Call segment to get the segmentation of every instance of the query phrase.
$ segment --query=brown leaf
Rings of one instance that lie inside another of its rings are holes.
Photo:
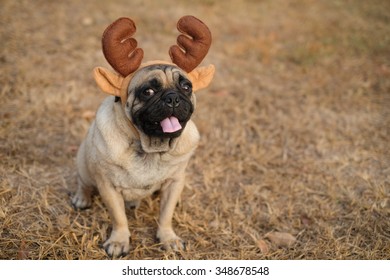
[[[302,214],[300,217],[300,219],[303,225],[306,226],[310,226],[313,222],[313,220],[306,214]]]
[[[93,24],[93,19],[90,17],[86,17],[82,19],[82,24],[86,26],[89,26]]]
[[[214,229],[218,229],[219,228],[219,224],[220,224],[218,219],[217,219],[213,220],[213,221],[209,223],[209,226]]]
[[[68,151],[71,153],[76,153],[79,147],[75,145],[71,145],[69,146],[68,147]]]
[[[94,118],[95,116],[95,112],[90,110],[87,110],[83,112],[82,117],[87,120],[90,120]]]
[[[58,226],[59,228],[63,229],[69,226],[70,224],[70,220],[68,215],[65,214],[57,216],[57,220]]]
[[[6,216],[3,210],[0,208],[0,218],[5,218]]]
[[[259,248],[262,254],[268,254],[269,252],[269,248],[267,244],[263,239],[259,239],[258,241],[257,239],[257,245]]]
[[[216,96],[224,97],[230,95],[230,92],[228,90],[224,89],[220,89],[220,90],[215,91],[212,93]]]
[[[266,233],[265,238],[267,238],[273,243],[278,246],[285,247],[290,247],[296,242],[296,238],[290,234],[289,233],[281,232],[271,232],[267,234]]]
[[[17,256],[18,260],[23,260],[28,259],[29,252],[28,252],[25,240],[21,240],[21,242],[18,252]]]

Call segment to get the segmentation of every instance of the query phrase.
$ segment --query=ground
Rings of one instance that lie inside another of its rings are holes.
[[[132,249],[126,259],[390,259],[390,28],[390,1],[319,1],[307,0],[217,1],[213,0],[191,1],[178,0],[154,1],[148,0],[122,1],[22,1],[2,0],[0,12],[0,99],[0,259],[107,259],[101,245],[110,233],[110,218],[100,198],[95,196],[92,209],[77,212],[70,205],[70,197],[76,188],[75,155],[100,103],[106,96],[98,89],[90,73],[95,66],[109,67],[102,54],[100,39],[104,28],[118,17],[127,16],[133,18],[138,27],[136,38],[145,52],[145,61],[153,59],[169,59],[168,50],[177,37],[176,22],[182,15],[193,14],[208,24],[213,34],[213,44],[203,65],[214,63],[218,72],[209,88],[197,93],[197,108],[194,119],[201,133],[201,142],[188,168],[186,186],[174,217],[174,225],[177,232],[188,244],[186,251],[176,253],[164,251],[155,239],[159,197],[146,198],[137,211],[128,210]]]

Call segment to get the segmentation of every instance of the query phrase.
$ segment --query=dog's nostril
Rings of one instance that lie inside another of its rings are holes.
[[[177,93],[172,92],[170,93],[169,93],[165,96],[164,101],[167,106],[172,108],[173,107],[178,107],[180,103],[180,99]]]

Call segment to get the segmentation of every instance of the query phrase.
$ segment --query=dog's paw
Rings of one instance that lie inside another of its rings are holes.
[[[171,230],[167,230],[169,231],[158,231],[157,236],[157,240],[162,244],[164,249],[168,251],[170,250],[177,251],[181,251],[186,250],[186,243]]]
[[[85,195],[82,191],[77,191],[75,195],[73,197],[71,201],[74,208],[77,209],[83,210],[91,207],[92,201],[91,196],[89,196]]]
[[[123,233],[117,232],[112,232],[112,233],[110,237],[103,245],[103,247],[108,255],[109,256],[114,258],[124,256],[128,254],[130,250],[130,240],[129,242],[130,234],[127,232]]]
[[[185,251],[186,249],[186,244],[181,238],[177,237],[176,239],[172,239],[164,242],[162,242],[163,246],[164,249],[168,251],[172,250],[175,251]]]

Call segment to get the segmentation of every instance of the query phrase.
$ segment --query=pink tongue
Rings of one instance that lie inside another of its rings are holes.
[[[170,133],[175,132],[181,129],[182,127],[179,122],[177,118],[173,116],[171,116],[161,121],[160,124],[164,133]]]

